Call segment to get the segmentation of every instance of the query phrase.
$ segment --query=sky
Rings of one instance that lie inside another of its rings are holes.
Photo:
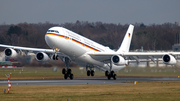
[[[51,23],[58,24],[62,24],[67,22],[70,23],[75,23],[77,20],[82,21],[95,22],[100,21],[104,23],[124,24],[128,24],[143,23],[147,25],[152,24],[161,24],[169,22],[171,23],[180,22],[180,0],[0,0],[0,24],[15,24],[27,22],[28,23],[37,23],[41,22],[43,23],[47,21]]]

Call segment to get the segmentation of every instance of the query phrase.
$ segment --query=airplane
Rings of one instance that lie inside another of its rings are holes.
[[[112,77],[115,81],[116,80],[116,76],[115,71],[121,70],[122,69],[129,65],[129,63],[134,62],[138,62],[136,63],[142,62],[141,59],[149,59],[154,62],[155,62],[155,58],[162,58],[164,64],[171,65],[175,65],[177,61],[176,60],[176,56],[180,54],[180,53],[176,52],[159,52],[161,53],[153,52],[129,52],[131,41],[133,35],[134,25],[130,24],[122,42],[118,50],[116,51],[113,50],[108,47],[102,45],[82,36],[65,28],[61,27],[53,27],[49,29],[45,35],[45,40],[47,44],[51,49],[30,48],[28,47],[13,46],[1,44],[0,43],[0,47],[7,47],[4,51],[5,55],[8,57],[15,58],[23,51],[27,53],[32,52],[36,54],[35,57],[37,61],[43,62],[47,62],[51,59],[54,60],[58,60],[59,57],[65,64],[66,68],[67,69],[63,68],[62,70],[62,74],[64,74],[64,79],[67,79],[68,77],[72,80],[74,77],[69,65],[71,61],[80,66],[85,67],[87,72],[87,76],[93,76],[95,75],[94,70],[96,68],[101,70],[105,72],[105,76],[110,80]]]

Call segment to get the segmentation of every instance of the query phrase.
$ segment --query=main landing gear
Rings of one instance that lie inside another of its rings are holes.
[[[94,76],[94,70],[89,71],[91,70],[87,70],[87,76],[91,76],[89,75]]]
[[[73,79],[73,75],[71,69],[69,69],[70,59],[66,57],[65,56],[64,62],[67,69],[63,68],[62,70],[62,74],[64,74],[64,79],[67,79],[68,77],[72,80]]]
[[[94,67],[90,66],[86,66],[87,76],[94,76],[95,73],[94,70],[91,69]],[[88,70],[89,69],[91,70]]]
[[[116,79],[116,74],[115,74],[113,70],[112,72],[112,61],[110,61],[110,67],[109,65],[110,69],[110,72],[108,71],[105,72],[105,76],[110,80],[112,77],[115,81]]]
[[[111,70],[110,74],[108,70],[107,72],[106,70],[105,75],[110,81],[111,77],[115,80],[116,80],[116,75],[113,70],[112,72]]]
[[[72,81],[73,77],[73,74],[71,73],[71,69],[66,70],[64,67],[62,70],[62,74],[64,74],[64,79],[67,79],[69,77]]]

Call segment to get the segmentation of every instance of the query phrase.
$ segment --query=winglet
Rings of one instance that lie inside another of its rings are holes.
[[[125,52],[129,52],[129,49],[132,37],[134,28],[134,26],[130,24],[128,29],[126,33],[124,38],[120,47],[117,51],[118,53]]]

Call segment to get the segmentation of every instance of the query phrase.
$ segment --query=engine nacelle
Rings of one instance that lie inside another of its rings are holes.
[[[114,64],[119,66],[120,65],[127,65],[127,61],[121,56],[117,55],[115,55],[111,57],[111,60]]]
[[[36,54],[36,57],[37,61],[44,62],[46,62],[50,60],[49,56],[45,53],[44,52],[40,52]]]
[[[164,64],[171,65],[175,65],[177,61],[176,60],[174,57],[174,56],[166,54],[167,55],[165,55],[162,57],[163,61]]]
[[[10,48],[6,48],[4,51],[6,56],[8,57],[15,58],[19,55],[18,54],[14,49]]]

